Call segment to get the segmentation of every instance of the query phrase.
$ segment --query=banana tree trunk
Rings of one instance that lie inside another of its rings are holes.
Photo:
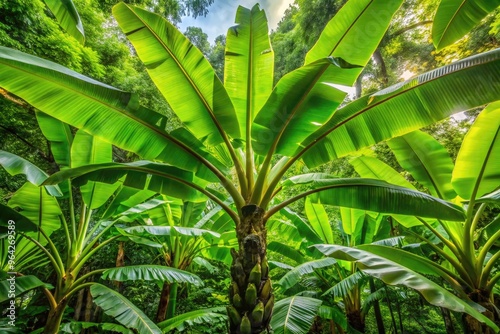
[[[482,313],[487,317],[493,321],[498,324],[500,321],[500,317],[496,308],[492,301],[491,301],[489,292],[485,291],[479,291],[469,294],[470,299],[484,307],[486,311]],[[466,334],[493,334],[495,333],[491,328],[484,324],[467,314],[464,314],[463,318],[464,322],[464,329]]]
[[[441,312],[445,326],[446,332],[448,334],[454,334],[455,332],[455,331],[450,311],[448,309],[441,307]]]
[[[156,318],[156,322],[161,322],[165,320],[166,320],[167,309],[168,307],[170,296],[170,284],[166,282],[164,282],[161,293],[160,300],[158,305]]]
[[[50,310],[48,316],[47,321],[44,327],[44,334],[52,334],[59,333],[59,330],[61,322],[63,317],[64,311],[65,310],[68,303],[65,299],[58,303],[56,308]]]
[[[264,210],[254,205],[247,205],[242,208],[242,219],[236,230],[239,244],[239,251],[231,250],[232,258],[231,273],[232,282],[229,290],[230,304],[227,309],[230,321],[229,333],[245,334],[260,333],[269,327],[274,302],[269,275],[269,269],[266,257],[266,249],[267,243],[264,217]]]
[[[366,332],[365,331],[365,323],[364,318],[361,311],[359,310],[354,310],[346,314],[349,325],[358,331],[362,333]]]

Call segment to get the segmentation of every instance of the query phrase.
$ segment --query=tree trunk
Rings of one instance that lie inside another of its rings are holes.
[[[264,210],[254,205],[247,205],[242,208],[242,219],[236,229],[239,246],[239,251],[231,250],[232,257],[231,274],[232,281],[229,293],[231,305],[227,308],[230,321],[229,332],[239,334],[261,333],[269,327],[274,302],[269,275],[269,269],[266,257],[266,249],[267,243],[264,217]]]
[[[346,314],[349,325],[359,332],[364,333],[365,331],[365,323],[364,319],[360,310],[354,310]]]
[[[161,322],[165,320],[166,320],[166,315],[169,301],[170,293],[170,284],[166,282],[164,282],[161,293],[160,300],[158,305],[156,318],[156,322]]]
[[[477,291],[469,294],[470,299],[484,307],[487,310],[482,314],[498,324],[500,319],[495,306],[491,300],[490,301],[489,293],[485,291]],[[480,322],[468,314],[463,315],[465,333],[470,334],[493,334],[495,333],[490,327],[485,324]]]
[[[44,329],[44,334],[54,334],[59,332],[59,328],[63,317],[64,311],[67,305],[67,300],[63,299],[57,306],[55,309],[49,311],[49,314]]]
[[[440,306],[441,314],[442,314],[445,325],[446,333],[450,334],[454,334],[455,332],[451,316],[450,312],[448,309],[441,307]]]
[[[116,266],[117,268],[126,266],[125,265],[125,257],[124,242],[122,241],[118,243],[118,248],[116,262]],[[123,283],[119,281],[114,281],[114,284],[118,292],[121,293],[123,292]]]
[[[383,320],[381,313],[379,301],[375,300],[373,304],[375,317],[376,321],[377,327],[379,334],[385,334],[385,330]],[[370,289],[371,293],[375,293],[377,291],[376,288],[374,281],[372,277],[370,277],[369,280]]]

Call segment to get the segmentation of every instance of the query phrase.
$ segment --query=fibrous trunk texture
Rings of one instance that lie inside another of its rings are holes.
[[[269,275],[269,269],[266,257],[266,233],[264,217],[264,210],[254,205],[248,205],[242,208],[242,219],[237,228],[237,234],[239,245],[239,251],[232,250],[232,257],[231,274],[232,282],[229,291],[230,303],[228,307],[229,323],[229,333],[242,334],[261,333],[269,327],[274,301]]]
[[[469,294],[469,298],[473,301],[481,305],[487,310],[483,312],[484,315],[493,321],[498,325],[500,321],[500,317],[498,311],[496,307],[491,300],[488,292],[484,291],[477,291]],[[480,322],[468,314],[464,314],[465,333],[470,334],[495,334],[494,330],[485,324]]]

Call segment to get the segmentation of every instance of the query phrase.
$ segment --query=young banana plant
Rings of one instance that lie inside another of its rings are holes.
[[[221,206],[234,221],[239,248],[232,252],[230,333],[259,333],[268,328],[272,314],[259,311],[263,308],[272,308],[273,300],[266,257],[266,220],[292,202],[311,195],[322,203],[390,213],[437,217],[449,220],[463,220],[462,209],[424,194],[375,180],[353,179],[333,179],[319,175],[304,175],[285,180],[284,175],[299,160],[313,167],[380,141],[403,134],[446,117],[458,111],[494,101],[500,91],[500,51],[494,51],[460,61],[350,103],[340,108],[347,94],[343,88],[352,86],[381,40],[403,0],[350,0],[327,25],[314,47],[308,52],[303,66],[285,76],[273,87],[273,56],[265,13],[256,5],[252,9],[238,8],[235,26],[228,30],[225,57],[225,75],[222,83],[199,50],[168,21],[142,9],[121,3],[114,7],[113,14],[142,61],[153,81],[185,126],[170,132],[165,131],[166,117],[140,106],[136,95],[124,92],[71,71],[59,65],[6,48],[0,48],[0,87],[20,97],[47,114],[149,160],[125,164],[110,163],[64,170],[44,182],[52,184],[75,177],[75,183],[98,180],[112,184],[124,176],[124,184],[192,201],[209,198]],[[309,184],[310,190],[286,199],[280,197],[282,190],[298,184]],[[234,203],[234,210],[223,201],[215,189],[206,186],[218,182]]]
[[[408,171],[416,181],[426,188],[435,196],[462,204],[466,213],[465,219],[459,223],[440,219],[430,220],[412,217],[393,217],[406,227],[424,225],[438,242],[437,244],[426,237],[406,229],[410,235],[421,239],[423,244],[430,248],[439,256],[440,260],[436,262],[406,251],[382,246],[366,245],[357,247],[356,256],[372,257],[396,262],[415,272],[435,275],[444,279],[458,295],[482,305],[484,315],[498,324],[499,318],[493,295],[500,278],[498,271],[498,261],[500,254],[497,246],[500,235],[498,226],[500,219],[491,209],[498,206],[500,181],[498,170],[500,162],[500,102],[493,102],[481,112],[465,137],[454,165],[445,148],[428,134],[418,131],[393,139],[388,143],[402,167]],[[370,157],[359,157],[352,161],[357,172],[362,176],[385,179],[392,183],[412,187],[402,176],[380,161]],[[469,331],[489,333],[493,331],[472,317],[466,316],[465,320]],[[336,253],[348,257],[350,250],[343,250]]]
[[[123,237],[118,234],[106,237],[115,224],[123,219],[118,214],[154,195],[151,191],[139,191],[125,186],[120,182],[111,185],[93,182],[77,188],[69,182],[62,183],[61,186],[39,186],[49,176],[26,160],[8,152],[0,151],[0,165],[12,175],[24,174],[28,180],[10,199],[7,206],[2,205],[1,216],[1,227],[10,231],[9,221],[15,222],[16,244],[13,262],[7,261],[9,252],[2,253],[2,269],[17,276],[16,283],[24,288],[17,291],[19,295],[27,290],[40,287],[49,301],[49,312],[43,333],[57,333],[65,310],[73,295],[83,288],[89,288],[96,304],[102,307],[105,312],[114,317],[118,315],[116,305],[123,307],[122,311],[130,313],[128,318],[119,320],[127,327],[134,328],[143,333],[161,333],[158,327],[141,311],[119,294],[93,280],[96,274],[105,278],[118,281],[139,279],[156,280],[172,283],[182,282],[201,285],[202,283],[197,276],[180,270],[161,266],[130,266],[126,267],[94,270],[87,273],[81,272],[95,254],[114,241]],[[37,116],[42,130],[51,144],[52,154],[61,169],[108,161],[111,161],[111,145],[79,130],[73,138],[69,126],[40,112]],[[29,270],[32,263],[39,262],[51,266],[56,277],[52,287],[30,275],[23,276],[23,270]],[[55,242],[51,236],[56,230],[62,231],[64,241],[62,245]],[[63,201],[69,205],[69,212],[65,212],[61,209]],[[126,239],[134,241],[135,237],[131,235]],[[79,214],[75,212],[75,207],[80,207]],[[6,282],[2,274],[2,286]],[[2,296],[2,301],[7,300],[7,296]]]

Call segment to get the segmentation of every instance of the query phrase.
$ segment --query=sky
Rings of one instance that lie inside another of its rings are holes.
[[[234,25],[234,20],[237,8],[240,5],[249,8],[253,7],[258,0],[215,0],[213,4],[209,7],[209,11],[206,17],[199,17],[195,19],[191,17],[183,17],[180,26],[182,32],[184,32],[188,26],[196,26],[201,28],[208,35],[208,39],[211,44],[213,44],[216,37],[222,34],[226,35],[228,28]],[[269,24],[269,29],[275,29],[278,23],[281,19],[285,11],[294,0],[261,0],[257,3],[265,10]]]

